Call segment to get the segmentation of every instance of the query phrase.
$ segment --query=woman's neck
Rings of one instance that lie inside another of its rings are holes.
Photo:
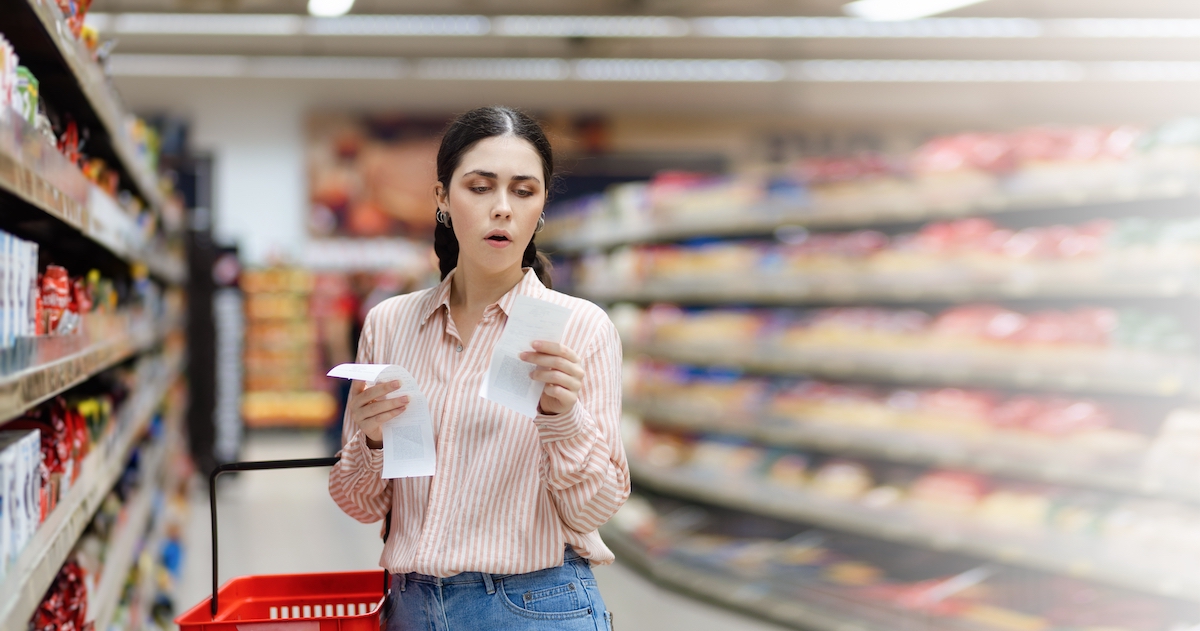
[[[451,283],[450,303],[453,308],[462,309],[469,313],[481,313],[488,306],[496,302],[521,281],[525,271],[519,266],[498,272],[490,272],[474,267],[460,259]]]

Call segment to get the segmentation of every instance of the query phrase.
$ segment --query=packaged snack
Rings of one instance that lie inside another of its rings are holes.
[[[45,330],[47,334],[54,334],[59,332],[59,326],[70,309],[71,301],[71,286],[69,277],[66,269],[56,265],[49,265],[43,275],[41,285],[41,293],[42,305],[46,321]]]
[[[24,66],[18,66],[17,73],[15,108],[21,117],[31,126],[36,126],[39,101],[39,82],[30,70]]]

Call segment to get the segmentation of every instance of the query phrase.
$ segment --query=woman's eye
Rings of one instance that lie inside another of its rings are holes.
[[[522,189],[518,189],[515,194],[521,197],[529,197],[533,195],[532,191]]]
[[[482,186],[476,186],[469,189],[474,192],[479,193],[483,193],[488,191],[490,187]]]

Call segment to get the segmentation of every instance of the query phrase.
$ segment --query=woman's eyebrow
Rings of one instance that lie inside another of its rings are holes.
[[[499,179],[497,173],[479,169],[477,169],[464,173],[464,177],[467,176],[476,175],[491,179]],[[536,181],[540,183],[540,179],[538,177],[531,175],[514,175],[511,181]]]

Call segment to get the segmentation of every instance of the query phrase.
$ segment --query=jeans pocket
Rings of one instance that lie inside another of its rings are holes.
[[[605,610],[604,617],[608,631],[614,631],[613,616],[612,612]]]
[[[507,608],[527,618],[543,620],[565,620],[592,616],[592,610],[583,592],[584,587],[576,581],[545,587],[545,583],[527,585],[523,586],[520,576],[500,581],[499,595]]]

